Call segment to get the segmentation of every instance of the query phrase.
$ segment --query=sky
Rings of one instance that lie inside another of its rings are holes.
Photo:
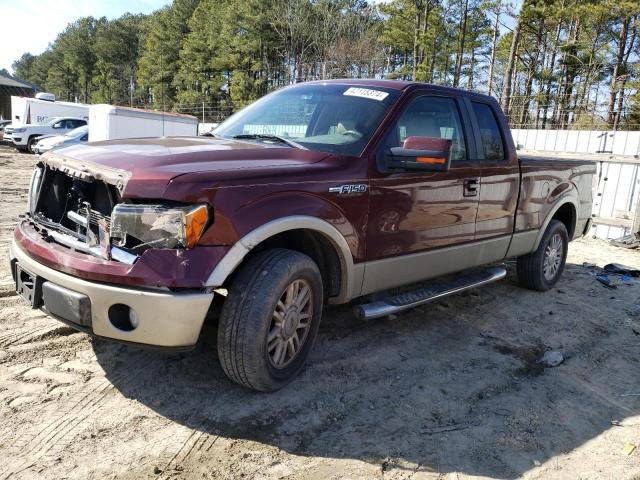
[[[127,12],[134,13],[149,13],[171,3],[171,0],[0,0],[0,9],[2,19],[0,29],[2,33],[0,41],[0,69],[5,68],[11,72],[11,64],[25,52],[29,52],[35,55],[43,52],[47,47],[66,26],[80,17],[91,16],[98,18],[104,16],[110,19],[116,18]]]

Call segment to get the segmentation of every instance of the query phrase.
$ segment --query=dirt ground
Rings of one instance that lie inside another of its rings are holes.
[[[207,328],[195,352],[171,356],[134,349],[79,333],[27,306],[15,294],[7,266],[7,252],[15,222],[26,203],[26,188],[35,157],[0,149],[0,478],[88,479],[92,478],[367,479],[443,478],[640,479],[640,308],[632,308],[640,293],[640,282],[610,290],[599,284],[583,262],[603,264],[617,262],[640,268],[640,253],[613,247],[602,241],[582,240],[572,243],[566,270],[556,289],[542,294],[518,288],[512,262],[506,280],[387,319],[364,322],[356,320],[347,307],[326,311],[310,362],[297,381],[275,394],[256,394],[227,381],[216,359],[214,328]],[[559,367],[546,369],[536,362],[546,349],[560,350],[567,358]],[[639,446],[630,456],[622,452],[626,442]]]

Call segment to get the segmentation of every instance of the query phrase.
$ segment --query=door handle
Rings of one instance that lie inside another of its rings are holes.
[[[478,195],[478,185],[479,181],[476,177],[471,179],[465,179],[463,183],[463,195],[466,197],[472,197]]]

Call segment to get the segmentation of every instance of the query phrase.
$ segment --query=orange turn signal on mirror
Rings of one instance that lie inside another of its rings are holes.
[[[191,248],[196,245],[205,230],[208,220],[208,213],[206,205],[200,205],[191,210],[184,215],[184,223],[186,243],[186,248]]]
[[[417,163],[436,164],[445,164],[446,159],[442,158],[432,157],[417,157],[416,161]]]

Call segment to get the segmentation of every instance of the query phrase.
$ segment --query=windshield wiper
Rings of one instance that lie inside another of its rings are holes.
[[[296,142],[283,138],[276,135],[268,134],[241,134],[231,137],[234,139],[246,139],[267,140],[276,141],[287,145],[291,147],[300,149],[307,150],[307,148],[301,145]]]

